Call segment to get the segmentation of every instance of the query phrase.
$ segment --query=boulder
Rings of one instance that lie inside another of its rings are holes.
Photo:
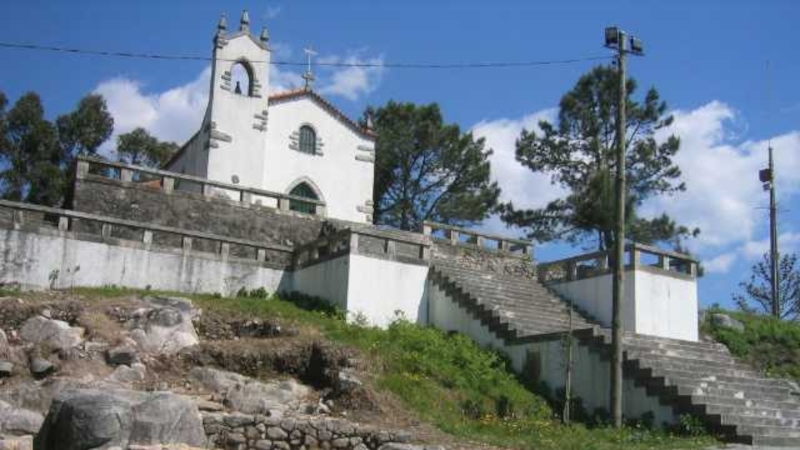
[[[338,392],[343,393],[351,393],[363,387],[363,382],[355,375],[353,371],[348,369],[338,371],[338,376],[336,382],[336,388]]]
[[[14,366],[12,362],[4,360],[0,360],[0,378],[7,377],[11,376],[13,372],[13,366]]]
[[[206,440],[199,412],[192,401],[169,392],[148,393],[122,389],[80,389],[62,392],[54,399],[43,425],[34,442],[36,450],[71,450],[125,448],[130,445],[185,444],[200,447],[205,446]]]
[[[130,366],[126,365],[121,365],[117,366],[113,373],[106,378],[107,381],[119,384],[127,384],[137,382],[144,381],[146,376],[146,367],[140,363],[135,363]]]
[[[737,320],[726,314],[722,313],[714,313],[710,315],[711,323],[716,326],[722,328],[730,329],[741,332],[744,331],[745,327],[743,323]]]
[[[301,409],[304,402],[311,392],[310,388],[293,380],[277,381],[265,383],[235,373],[207,367],[195,367],[190,372],[190,376],[199,382],[202,387],[218,394],[224,405],[234,410],[249,414],[282,415],[284,411]]]
[[[36,356],[31,358],[30,363],[30,370],[34,377],[39,378],[43,378],[51,374],[56,371],[56,366],[48,360],[41,357]]]
[[[122,365],[131,365],[139,361],[139,357],[138,352],[134,345],[128,344],[126,343],[107,350],[106,359],[109,365],[115,366]]]
[[[49,319],[42,316],[35,316],[25,321],[20,330],[20,337],[25,341],[37,345],[43,345],[49,347],[49,349],[62,351],[76,347],[83,342],[84,329],[79,327],[72,327],[66,322],[58,320]]]
[[[40,413],[25,409],[12,407],[10,404],[0,401],[0,435],[6,436],[8,435],[17,436],[34,434],[38,432],[43,422],[44,418]]]
[[[200,312],[192,306],[189,300],[177,297],[155,297],[145,299],[152,307],[144,308],[137,310],[132,318],[128,321],[127,326],[131,330],[131,336],[134,340],[144,351],[159,354],[173,354],[187,347],[195,346],[200,342],[192,321]]]

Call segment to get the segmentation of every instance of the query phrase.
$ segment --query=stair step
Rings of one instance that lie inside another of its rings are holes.
[[[705,403],[696,405],[704,410],[708,414],[713,414],[723,416],[767,417],[780,418],[800,419],[800,411],[794,410],[786,410],[771,408],[766,408],[750,409],[739,406],[720,404],[709,404]]]
[[[737,361],[719,361],[708,359],[700,359],[687,356],[669,355],[669,356],[657,353],[625,349],[629,359],[636,359],[649,362],[654,361],[675,364],[684,364],[691,367],[700,367],[708,369],[710,372],[731,370],[751,373],[758,377],[763,376],[750,366],[745,365]]]

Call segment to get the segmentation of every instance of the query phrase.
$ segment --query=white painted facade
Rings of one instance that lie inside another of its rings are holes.
[[[310,88],[281,93],[269,93],[269,64],[271,57],[266,30],[257,38],[250,33],[249,18],[244,14],[238,32],[228,33],[223,22],[215,36],[209,102],[200,130],[166,166],[167,170],[284,194],[288,194],[301,183],[305,183],[325,205],[325,216],[354,222],[371,223],[374,168],[374,135],[351,120]],[[301,126],[309,126],[314,132],[316,140],[312,152],[300,151],[299,134]],[[236,65],[248,75],[240,84],[241,92],[237,94]],[[278,207],[275,200],[253,198],[266,206]]]
[[[293,290],[304,294],[321,298],[347,312],[348,318],[363,317],[370,325],[386,327],[400,315],[409,321],[422,324],[428,323],[426,281],[429,269],[427,265],[407,263],[372,256],[356,254],[347,254],[295,270],[293,277]]]
[[[645,269],[637,267],[626,271],[624,292],[625,296],[622,316],[624,329],[631,332],[648,335],[693,341],[698,341],[699,335],[697,318],[699,306],[696,280],[665,273],[652,273]],[[605,327],[611,327],[612,301],[612,273],[575,280],[555,283],[549,286],[561,295],[571,300]]]

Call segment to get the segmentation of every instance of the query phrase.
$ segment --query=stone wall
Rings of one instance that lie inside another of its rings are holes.
[[[475,245],[463,244],[455,245],[440,239],[434,239],[432,247],[432,257],[437,260],[441,260],[459,266],[474,269],[479,269],[502,274],[528,277],[532,278],[536,277],[534,261],[532,256],[519,254],[479,247]]]
[[[203,424],[209,441],[209,445],[225,449],[246,450],[260,450],[329,449],[354,450],[376,450],[385,444],[398,442],[403,443],[409,441],[411,435],[406,432],[384,430],[369,426],[360,425],[341,419],[313,417],[303,417],[287,419],[237,413],[228,414],[222,413],[203,413]]]
[[[208,197],[195,193],[178,190],[168,193],[145,183],[127,182],[90,174],[76,181],[73,188],[71,209],[78,211],[136,221],[145,222],[219,235],[282,245],[295,245],[311,241],[319,236],[325,219],[318,216],[307,215],[255,205],[249,205],[220,198]]]

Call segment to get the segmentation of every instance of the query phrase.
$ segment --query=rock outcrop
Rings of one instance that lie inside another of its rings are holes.
[[[207,442],[199,413],[193,401],[169,392],[148,393],[121,389],[112,390],[80,389],[63,392],[54,399],[43,425],[33,444],[36,450],[73,450],[125,448],[129,445],[145,445],[179,443],[202,447]]]

